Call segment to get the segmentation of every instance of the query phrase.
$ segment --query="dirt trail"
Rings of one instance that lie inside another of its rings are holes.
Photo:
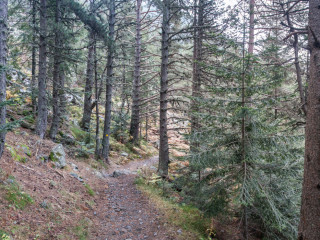
[[[168,229],[164,227],[162,215],[158,210],[153,207],[151,202],[137,189],[134,183],[135,174],[129,174],[116,177],[110,176],[106,179],[108,183],[108,187],[105,191],[108,200],[105,205],[105,210],[97,214],[101,219],[101,223],[105,230],[102,240],[128,240],[157,239],[161,240],[168,239],[177,239],[171,236],[170,231],[168,234]],[[111,166],[109,173],[111,173],[115,170],[126,170],[133,173],[142,167],[156,165],[159,158],[153,157],[146,160],[131,162],[124,166]]]

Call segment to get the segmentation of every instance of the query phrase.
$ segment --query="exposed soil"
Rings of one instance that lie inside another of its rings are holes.
[[[134,240],[147,239],[179,239],[179,234],[175,228],[168,225],[161,212],[154,207],[147,197],[138,191],[134,183],[135,173],[141,167],[154,165],[158,162],[156,156],[150,159],[131,162],[123,166],[112,164],[107,172],[103,168],[93,169],[88,162],[77,161],[71,157],[67,157],[68,165],[65,169],[58,169],[53,167],[51,162],[41,162],[35,155],[49,155],[51,148],[56,144],[48,140],[41,142],[34,134],[24,129],[19,129],[18,133],[8,133],[7,138],[8,145],[13,146],[24,144],[30,147],[32,154],[27,163],[21,163],[13,160],[7,148],[1,160],[0,167],[6,174],[0,176],[2,181],[10,175],[14,176],[16,182],[21,186],[21,190],[29,194],[35,202],[21,211],[5,200],[6,185],[0,182],[0,229],[6,231],[15,239],[41,239],[45,240],[52,239],[82,239],[121,240],[130,239]],[[116,178],[111,176],[115,169],[125,169],[133,173],[126,175],[122,175]],[[75,173],[96,192],[94,196],[90,195],[84,184],[70,174]],[[76,164],[79,169],[75,170],[70,163]],[[44,202],[47,204],[46,209],[40,205]]]
[[[113,240],[128,239],[160,239],[176,239],[174,236],[174,230],[170,228],[164,227],[163,220],[161,219],[162,213],[153,207],[151,202],[137,189],[134,183],[135,176],[134,173],[143,167],[150,166],[157,163],[158,159],[157,156],[149,159],[131,162],[122,167],[113,165],[108,172],[111,173],[107,179],[108,183],[108,188],[104,190],[108,201],[105,201],[101,210],[97,216],[105,230],[104,237],[103,239]],[[120,169],[119,168],[132,172],[134,174],[122,175],[115,178],[111,176],[114,170]]]

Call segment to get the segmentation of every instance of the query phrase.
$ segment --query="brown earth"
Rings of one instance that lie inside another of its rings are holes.
[[[131,162],[124,166],[117,165],[113,163],[107,171],[93,160],[86,162],[77,160],[67,155],[68,166],[63,169],[54,168],[53,163],[40,161],[38,156],[48,156],[55,143],[49,140],[40,141],[37,137],[28,130],[21,128],[7,134],[7,144],[16,148],[22,144],[29,146],[32,155],[27,162],[23,163],[13,160],[7,148],[0,162],[0,167],[3,172],[0,176],[0,229],[9,233],[13,239],[25,240],[30,239],[82,239],[121,240],[130,239],[134,240],[143,239],[179,239],[179,234],[174,227],[169,227],[160,210],[156,209],[148,199],[134,185],[135,174],[123,175],[115,178],[110,175],[115,169],[126,169],[133,173],[144,166],[149,166],[157,163],[157,158]],[[11,184],[5,182],[10,174],[20,186],[20,191],[25,192],[32,197],[34,203],[21,210],[17,208],[6,200],[7,188]],[[90,193],[83,183],[69,173],[74,173],[82,177],[84,182],[94,191]],[[75,170],[71,163],[76,164],[79,170]],[[19,151],[20,156],[25,153]],[[42,207],[44,202],[47,207]]]

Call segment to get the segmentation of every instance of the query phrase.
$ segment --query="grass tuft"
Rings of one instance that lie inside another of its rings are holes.
[[[207,229],[210,229],[210,219],[204,217],[200,210],[190,205],[182,204],[175,202],[174,198],[170,197],[166,194],[162,188],[154,184],[148,185],[143,178],[137,178],[135,181],[139,189],[149,197],[158,209],[160,209],[165,215],[165,217],[174,227],[184,229],[181,235],[181,239],[208,239]]]
[[[5,198],[9,203],[14,205],[17,209],[21,209],[22,210],[26,208],[29,205],[33,204],[34,201],[31,196],[21,191],[18,184],[15,181],[7,186],[5,186],[6,194],[5,193]]]
[[[87,192],[90,196],[94,196],[95,194],[94,190],[87,184],[85,183],[84,185],[87,190]]]

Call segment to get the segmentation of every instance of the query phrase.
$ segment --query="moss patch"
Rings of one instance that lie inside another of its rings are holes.
[[[9,203],[14,205],[17,208],[22,210],[34,202],[34,201],[31,196],[21,191],[18,185],[14,180],[13,183],[9,184],[9,185],[4,187],[6,191],[5,198]]]

